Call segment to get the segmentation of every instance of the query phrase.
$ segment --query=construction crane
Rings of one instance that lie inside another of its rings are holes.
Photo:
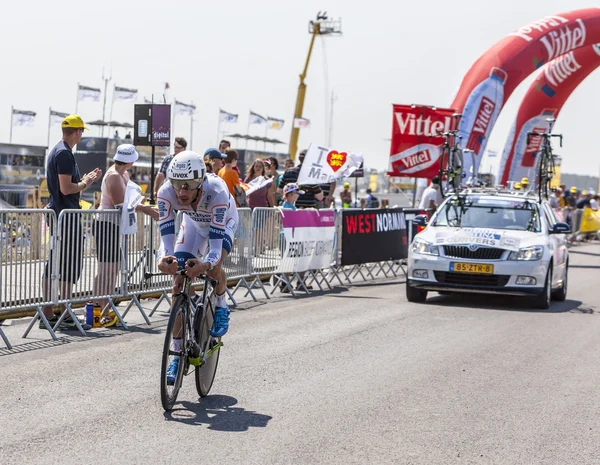
[[[319,12],[315,21],[309,21],[309,32],[311,35],[311,39],[307,56],[303,72],[299,75],[300,80],[294,114],[293,123],[289,146],[289,152],[290,156],[294,161],[296,155],[300,128],[295,124],[296,118],[302,118],[303,109],[306,91],[306,87],[305,80],[314,44],[315,39],[317,35],[341,35],[341,19],[335,20],[330,20],[327,15],[327,12]]]

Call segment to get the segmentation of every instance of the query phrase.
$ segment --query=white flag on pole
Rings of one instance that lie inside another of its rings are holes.
[[[113,101],[136,101],[138,91],[135,89],[130,89],[122,87],[118,87],[115,84],[113,94]]]
[[[196,109],[196,106],[192,104],[186,104],[182,102],[175,100],[175,110],[176,114],[180,114],[193,115]]]
[[[142,203],[143,197],[141,187],[132,181],[128,181],[126,188],[122,210],[120,229],[120,235],[129,235],[137,233],[137,220],[135,210],[138,204]]]
[[[97,102],[100,100],[101,90],[98,88],[94,88],[86,86],[78,85],[78,101],[93,101]]]
[[[20,110],[13,109],[12,114],[12,126],[34,126],[35,121],[36,113],[32,111],[28,111]]]
[[[310,120],[302,117],[296,117],[294,118],[293,127],[296,128],[308,128],[310,125]]]
[[[68,115],[67,113],[58,112],[53,110],[50,110],[50,124],[53,126],[57,124],[61,124],[62,122]]]
[[[285,121],[282,119],[275,118],[271,117],[267,117],[268,122],[269,126],[269,129],[278,130],[282,129],[284,125]]]
[[[250,111],[249,116],[249,124],[266,124],[268,120],[264,117],[254,112]]]
[[[233,114],[226,111],[220,109],[220,113],[219,117],[221,122],[236,123],[238,119],[238,115],[237,114]]]
[[[310,144],[302,165],[297,182],[301,185],[312,185],[328,183],[349,176],[360,167],[363,162],[364,158],[362,153],[356,153],[337,150],[320,146],[316,144]]]

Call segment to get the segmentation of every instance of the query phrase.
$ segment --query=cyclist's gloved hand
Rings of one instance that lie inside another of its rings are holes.
[[[163,273],[173,275],[177,272],[178,264],[177,260],[175,256],[163,256],[159,261],[157,265],[158,269]]]
[[[186,261],[185,269],[187,277],[194,278],[205,273],[210,269],[210,264],[201,261],[197,259],[190,259]]]

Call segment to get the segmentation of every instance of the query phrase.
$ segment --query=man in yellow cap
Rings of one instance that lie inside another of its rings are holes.
[[[515,182],[513,187],[515,191],[520,191],[522,187],[520,182]]]
[[[350,207],[352,203],[352,195],[350,189],[350,184],[349,182],[345,182],[343,186],[344,188],[342,192],[341,190],[340,197],[343,209],[344,208],[350,208]]]
[[[79,209],[80,193],[102,177],[102,171],[98,168],[82,177],[72,150],[74,146],[80,142],[84,130],[88,129],[79,115],[72,114],[65,117],[61,125],[63,137],[50,151],[47,157],[47,182],[50,199],[48,206],[55,212],[57,221],[61,211],[65,209]],[[76,283],[80,277],[82,265],[83,233],[79,220],[71,216],[68,221],[61,223],[60,246],[58,250],[53,250],[51,256],[46,265],[44,276],[44,294],[47,301],[50,287],[50,278],[53,268],[53,259],[58,260],[59,290],[59,297],[63,299],[70,297],[72,284]],[[54,314],[52,306],[44,307],[44,315],[50,320],[50,324],[54,324],[58,319]],[[56,235],[56,230],[51,232]]]
[[[529,186],[529,181],[527,177],[523,177],[520,184],[521,184],[522,190],[527,191]]]

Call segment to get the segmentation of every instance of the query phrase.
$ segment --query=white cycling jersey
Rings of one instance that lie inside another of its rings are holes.
[[[163,248],[163,255],[172,255],[176,252],[182,251],[188,254],[195,255],[194,240],[183,237],[184,227],[180,228],[177,247],[174,243],[175,235],[175,216],[178,211],[186,212],[186,226],[193,223],[196,235],[208,240],[209,251],[203,260],[213,267],[220,261],[222,248],[230,251],[234,233],[237,227],[238,216],[235,201],[231,195],[225,182],[215,174],[208,173],[202,185],[201,197],[195,209],[190,206],[183,206],[178,202],[175,190],[169,181],[165,182],[158,192],[159,226]],[[188,238],[190,233],[189,228],[186,232]]]

